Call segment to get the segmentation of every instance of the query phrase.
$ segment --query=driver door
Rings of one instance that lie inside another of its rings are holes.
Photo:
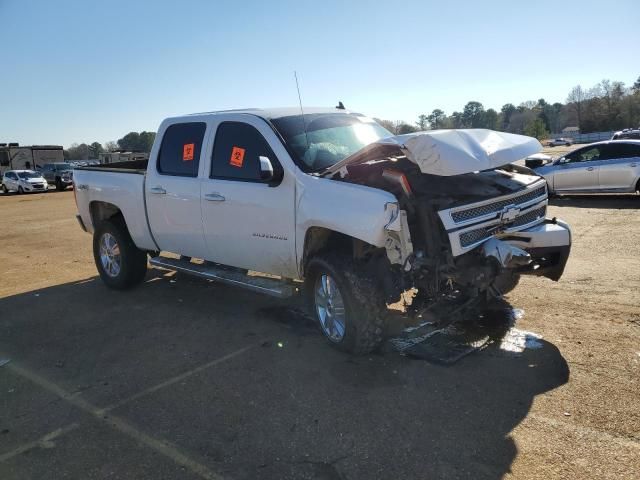
[[[239,115],[228,115],[217,126],[206,180],[202,184],[201,195],[202,221],[207,249],[206,259],[214,262],[255,271],[289,277],[297,276],[295,237],[295,177],[282,164],[291,161],[283,146],[267,123],[255,116]],[[276,182],[268,182],[260,179],[260,157],[267,157],[276,171],[281,172]]]
[[[554,189],[557,191],[595,191],[599,189],[599,180],[598,176],[599,172],[601,151],[599,146],[589,146],[575,151],[569,154],[564,157],[565,161],[558,164],[557,169],[554,175]]]

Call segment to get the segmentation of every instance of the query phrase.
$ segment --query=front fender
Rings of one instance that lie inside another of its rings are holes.
[[[386,238],[385,226],[390,222],[393,211],[385,206],[389,203],[396,203],[397,199],[391,193],[370,187],[306,175],[297,183],[296,216],[296,252],[298,264],[302,261],[304,250],[304,241],[307,230],[313,227],[319,227],[347,235],[378,247],[384,247]]]

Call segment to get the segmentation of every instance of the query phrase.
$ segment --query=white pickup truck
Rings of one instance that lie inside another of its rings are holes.
[[[324,334],[333,345],[353,353],[365,353],[377,347],[384,337],[387,306],[400,300],[402,292],[412,292],[411,312],[428,312],[446,320],[478,301],[502,295],[515,287],[521,274],[542,275],[557,281],[562,274],[570,251],[571,233],[564,221],[546,218],[547,188],[545,181],[530,170],[510,164],[540,150],[540,143],[533,138],[485,130],[444,130],[394,136],[366,116],[341,109],[310,109],[303,114],[293,109],[252,109],[196,114],[166,119],[160,126],[149,160],[75,169],[74,179],[79,223],[84,230],[93,233],[94,258],[102,280],[111,288],[124,289],[142,282],[148,265],[175,270],[281,297],[302,293],[306,296]]]

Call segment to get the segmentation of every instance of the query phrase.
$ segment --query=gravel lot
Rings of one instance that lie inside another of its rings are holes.
[[[353,358],[329,349],[317,330],[284,312],[275,300],[199,280],[150,270],[145,285],[125,293],[108,291],[97,278],[91,252],[91,238],[76,226],[73,192],[0,196],[0,359],[11,359],[0,370],[0,478],[4,480],[39,478],[258,479],[305,478],[313,479],[538,478],[637,478],[640,463],[640,196],[602,196],[553,199],[550,214],[567,220],[573,228],[574,246],[565,275],[558,284],[539,278],[524,278],[508,301],[525,312],[517,327],[542,335],[541,346],[513,356],[490,347],[447,368],[389,353]]]

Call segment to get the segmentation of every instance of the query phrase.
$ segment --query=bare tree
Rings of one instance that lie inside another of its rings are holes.
[[[576,113],[578,126],[580,128],[582,114],[582,110],[583,102],[587,99],[587,94],[580,85],[578,85],[572,88],[567,98],[567,103],[570,104]]]
[[[109,141],[105,143],[104,148],[107,152],[112,152],[118,149],[118,146],[116,142],[114,141]]]

